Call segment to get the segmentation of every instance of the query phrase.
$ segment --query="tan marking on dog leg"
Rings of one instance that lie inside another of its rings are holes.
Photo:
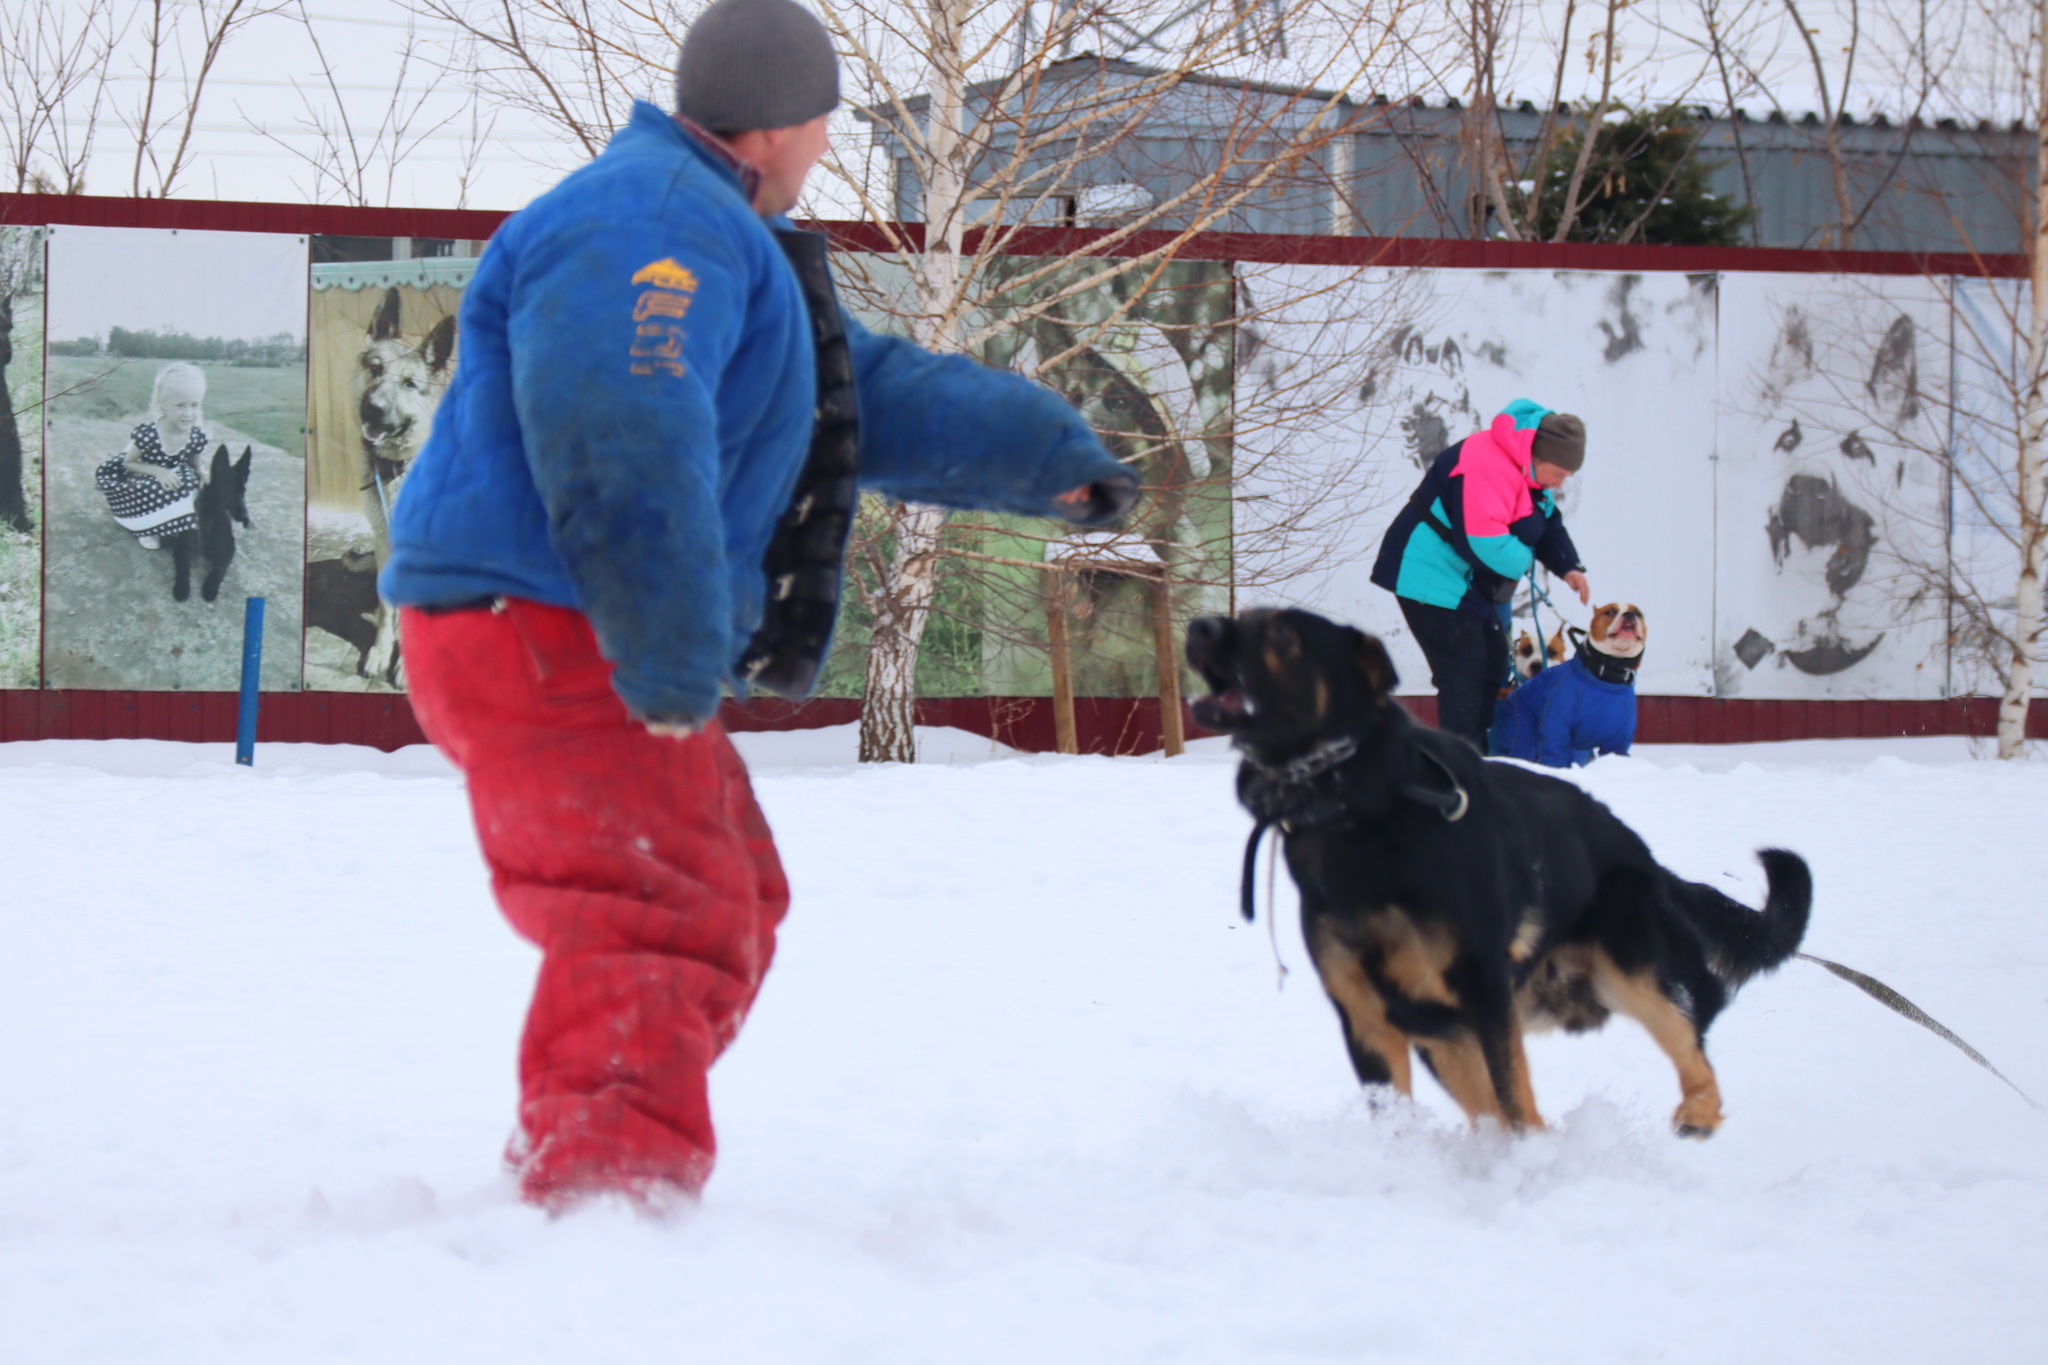
[[[1509,960],[1518,965],[1528,960],[1535,950],[1542,937],[1545,927],[1536,908],[1532,907],[1525,911],[1508,951]]]
[[[1521,1128],[1539,1130],[1547,1127],[1540,1114],[1533,1090],[1533,1083],[1524,1046],[1522,1022],[1519,1010],[1513,1010],[1511,1016],[1508,1043],[1509,1067],[1515,1106],[1522,1116]]]
[[[1499,1104],[1482,1050],[1476,1039],[1467,1035],[1452,1039],[1415,1039],[1416,1046],[1425,1053],[1437,1078],[1475,1126],[1481,1118],[1492,1117],[1504,1127],[1509,1125]]]
[[[1462,1003],[1443,979],[1456,955],[1456,941],[1450,933],[1438,927],[1423,928],[1397,907],[1390,907],[1366,920],[1365,933],[1380,954],[1382,972],[1397,994],[1412,1000],[1437,1003],[1456,1008]]]
[[[1604,952],[1594,950],[1594,986],[1603,1004],[1640,1022],[1676,1067],[1683,1097],[1673,1116],[1674,1127],[1684,1136],[1710,1136],[1723,1122],[1717,1078],[1706,1058],[1695,1025],[1659,989],[1652,974],[1623,973]]]
[[[1339,1005],[1355,1044],[1385,1060],[1394,1086],[1403,1096],[1412,1096],[1412,1068],[1409,1039],[1388,1021],[1382,997],[1373,986],[1356,954],[1325,931],[1319,934],[1314,956],[1320,977],[1330,998]]]
[[[1482,1046],[1473,1036],[1450,1039],[1413,1039],[1415,1046],[1426,1050],[1438,1077],[1473,1122],[1489,1114],[1508,1127],[1543,1127],[1536,1107],[1521,1039],[1519,1017],[1511,1011],[1508,1040],[1510,1089],[1524,1122],[1511,1120],[1495,1088]],[[1457,955],[1456,939],[1442,927],[1420,925],[1395,906],[1367,918],[1364,930],[1380,954],[1380,970],[1391,987],[1407,999],[1463,1008],[1461,1000],[1444,979]]]

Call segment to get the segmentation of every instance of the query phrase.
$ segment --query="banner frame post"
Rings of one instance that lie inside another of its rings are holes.
[[[245,613],[241,679],[237,718],[236,765],[252,766],[257,727],[265,601],[260,595],[245,598]]]

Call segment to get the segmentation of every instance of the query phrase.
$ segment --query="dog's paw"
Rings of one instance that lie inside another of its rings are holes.
[[[1702,1141],[1714,1135],[1723,1121],[1718,1095],[1712,1091],[1686,1097],[1674,1113],[1673,1124],[1677,1136]]]

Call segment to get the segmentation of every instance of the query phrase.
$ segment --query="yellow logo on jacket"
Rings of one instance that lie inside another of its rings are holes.
[[[630,282],[637,285],[644,284],[686,293],[693,292],[698,286],[698,281],[692,272],[671,258],[665,258],[643,267],[632,276]]]
[[[699,283],[693,273],[670,257],[643,266],[631,278],[632,284],[650,286],[638,296],[633,312],[634,340],[629,351],[632,361],[629,367],[633,375],[664,374],[678,378],[684,373],[682,328],[674,324],[686,316],[693,292]]]

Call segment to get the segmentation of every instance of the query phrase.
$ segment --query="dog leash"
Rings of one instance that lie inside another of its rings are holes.
[[[1274,909],[1276,898],[1277,866],[1278,858],[1269,858],[1267,864],[1267,901],[1268,911],[1267,920],[1269,944],[1276,969],[1276,992],[1283,990],[1289,971],[1281,957],[1277,941],[1277,916]]]
[[[1853,985],[1901,1016],[1923,1027],[1949,1043],[2000,1080],[2037,1112],[2044,1112],[2042,1106],[2031,1098],[1984,1056],[1961,1038],[1882,981],[1837,962],[1800,951],[1796,957],[1822,967],[1839,978]]]
[[[1527,577],[1531,594],[1530,605],[1532,628],[1535,632],[1537,672],[1543,671],[1548,668],[1547,645],[1540,623],[1540,615],[1537,609],[1538,602],[1554,607],[1547,595],[1536,583],[1536,564],[1533,560]]]

